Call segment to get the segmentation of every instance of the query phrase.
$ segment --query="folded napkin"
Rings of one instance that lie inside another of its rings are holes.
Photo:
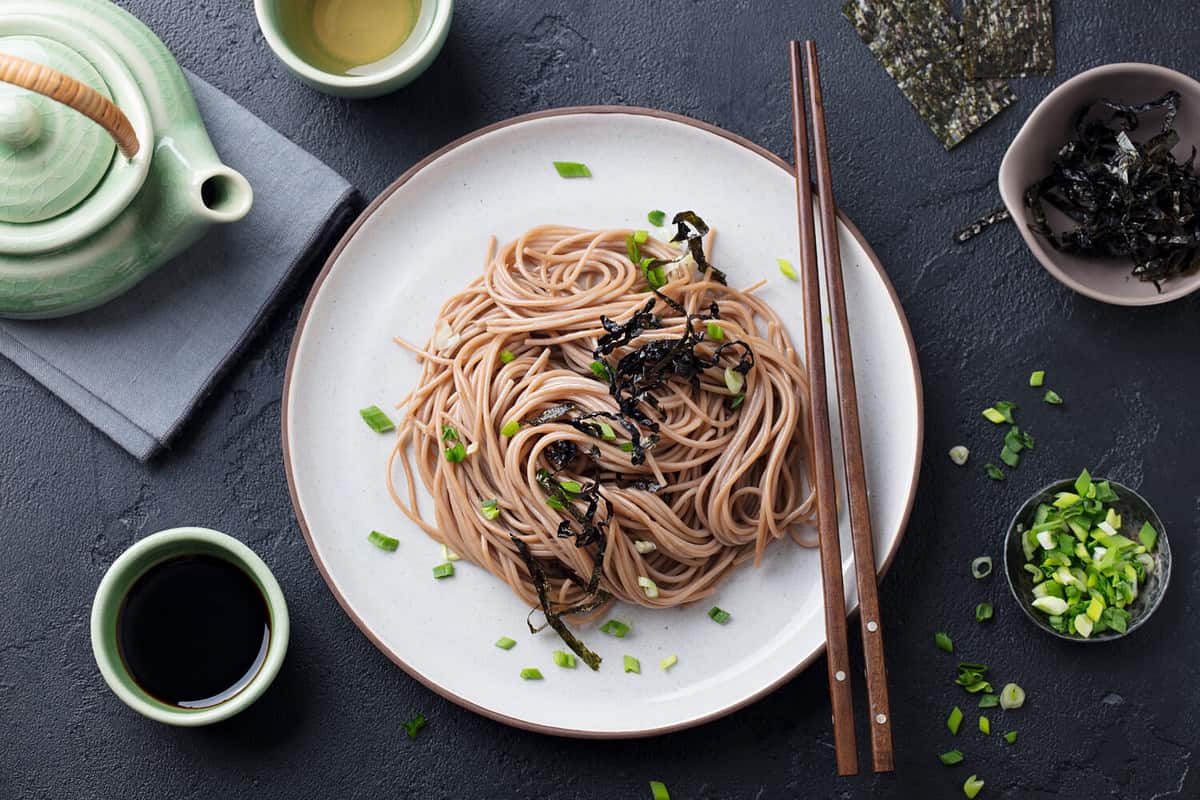
[[[354,189],[341,177],[201,78],[188,74],[196,99],[217,152],[225,163],[245,175],[254,190],[254,208],[238,223],[214,227],[205,238],[121,297],[91,311],[56,320],[28,321],[0,320],[0,351],[132,454],[145,461],[170,440],[242,348],[291,275],[319,258],[347,225],[356,204]]]

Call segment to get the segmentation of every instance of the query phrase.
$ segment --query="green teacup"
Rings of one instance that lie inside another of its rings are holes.
[[[92,608],[91,633],[94,655],[105,681],[123,702],[143,715],[160,722],[182,726],[201,726],[224,720],[247,708],[264,693],[277,674],[287,651],[289,636],[289,618],[286,603],[276,580],[264,562],[244,544],[220,532],[206,528],[186,527],[157,532],[135,543],[112,564],[98,588]],[[122,643],[121,625],[133,624],[121,616],[134,607],[130,603],[145,603],[147,587],[156,575],[160,592],[169,585],[162,581],[180,581],[162,570],[177,569],[179,564],[202,564],[208,569],[226,573],[252,593],[256,587],[265,606],[266,629],[259,652],[243,679],[218,698],[197,708],[173,703],[152,694],[136,677]]]

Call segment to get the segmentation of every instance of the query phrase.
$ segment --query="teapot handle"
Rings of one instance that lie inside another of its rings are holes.
[[[52,68],[11,55],[0,53],[0,82],[14,84],[63,104],[86,116],[104,128],[114,140],[121,153],[131,160],[139,151],[141,146],[132,125],[127,117],[115,104],[87,85]]]

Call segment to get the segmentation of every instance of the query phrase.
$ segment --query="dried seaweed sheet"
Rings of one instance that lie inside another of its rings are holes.
[[[1052,74],[1055,66],[1053,15],[1051,0],[963,0],[962,28],[968,68],[975,78],[1011,78]]]
[[[843,6],[843,13],[947,151],[958,144],[1015,100],[1015,96],[1002,80],[973,80],[968,73],[958,24],[945,0],[852,0]]]

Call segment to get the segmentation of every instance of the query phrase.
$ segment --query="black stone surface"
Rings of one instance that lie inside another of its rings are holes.
[[[1148,61],[1200,74],[1200,19],[1192,2],[1097,0],[1057,2],[1058,75],[1014,83],[1020,101],[957,149],[945,154],[831,2],[461,1],[445,52],[426,75],[406,91],[374,102],[326,98],[294,82],[267,51],[247,0],[122,0],[166,41],[180,60],[373,195],[416,160],[463,133],[514,114],[561,105],[611,103],[659,107],[716,123],[790,156],[785,40],[813,36],[821,44],[838,198],[886,264],[909,315],[925,375],[927,436],[920,491],[907,537],[883,586],[897,749],[895,774],[835,779],[823,661],[751,708],[697,730],[630,743],[558,740],[510,729],[460,709],[423,688],[374,649],[338,607],[316,571],[292,516],[281,464],[278,410],[285,357],[311,273],[293,292],[171,450],[143,467],[7,361],[0,369],[0,798],[556,798],[649,798],[647,779],[664,780],[675,798],[955,798],[971,772],[987,781],[981,798],[1200,798],[1197,573],[1200,294],[1164,307],[1136,310],[1104,306],[1070,293],[1039,268],[1009,226],[957,247],[951,233],[998,202],[994,178],[1002,152],[1030,110],[1057,82],[1090,66],[1121,60]],[[125,708],[105,686],[92,660],[87,623],[92,595],[105,569],[124,548],[149,532],[181,524],[204,524],[230,532],[259,551],[280,579],[292,610],[292,649],[274,688],[246,714],[207,730],[177,730],[149,722]],[[1156,506],[1171,535],[1175,580],[1159,613],[1130,639],[1096,648],[1060,643],[1038,633],[1011,604],[999,575],[977,583],[969,574],[970,559],[985,552],[999,558],[1003,525],[1028,493],[1085,465],[1140,489]],[[974,708],[952,683],[956,657],[985,660],[999,681],[1017,680],[1030,696],[1020,712],[991,712],[993,732],[1020,731],[1014,747],[977,733]],[[998,435],[977,416],[980,408],[1001,397],[1021,401],[1020,417],[1038,437],[1038,449],[1005,484],[985,480],[978,467],[998,449]],[[1045,407],[1024,383],[1033,368],[1043,368],[1067,405]],[[418,711],[430,718],[418,741],[405,739],[398,723]],[[949,736],[943,720],[956,702],[969,713],[958,737]],[[974,450],[971,467],[956,469],[944,454],[957,442]],[[955,638],[955,658],[934,649],[931,634],[942,628]],[[985,598],[998,609],[993,623],[977,625],[971,611]],[[935,755],[956,746],[967,754],[963,766],[943,768]]]

